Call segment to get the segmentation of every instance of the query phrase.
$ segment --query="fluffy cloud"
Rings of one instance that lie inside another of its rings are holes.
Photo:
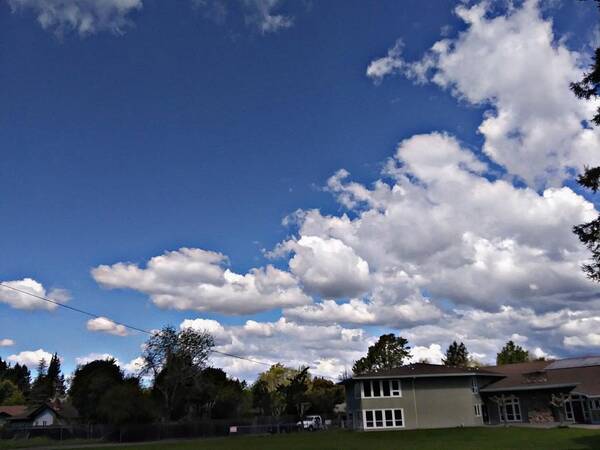
[[[13,12],[30,10],[35,16],[44,30],[52,30],[59,35],[72,30],[83,36],[89,35],[101,31],[107,31],[117,34],[122,34],[125,28],[130,25],[129,16],[134,12],[143,8],[142,0],[7,0]]]
[[[359,295],[368,289],[370,280],[368,263],[354,253],[353,249],[337,239],[326,239],[316,236],[303,236],[297,241],[288,241],[286,245],[287,249],[294,252],[294,256],[290,259],[289,264],[292,273],[298,276],[307,291],[316,293],[322,296],[335,298]]]
[[[337,325],[310,325],[296,323],[285,318],[272,322],[260,322],[249,320],[242,325],[225,326],[214,320],[197,319],[182,321],[181,328],[192,326],[215,333],[217,346],[216,350],[271,364],[281,362],[293,368],[308,364],[312,373],[335,378],[351,365],[354,360],[362,356],[373,339],[361,329],[347,328]],[[254,379],[257,373],[263,371],[267,367],[250,361],[237,359],[215,354],[211,358],[214,364],[225,369],[230,375],[250,380]]]
[[[82,356],[76,358],[76,365],[84,365],[89,363],[93,361],[100,360],[104,361],[113,359],[118,362],[118,359],[111,354],[107,353],[89,353],[89,354]]]
[[[445,355],[440,345],[436,344],[432,344],[427,347],[423,346],[416,346],[411,348],[411,356],[410,363],[421,362],[425,362],[433,364],[441,364],[443,359]]]
[[[32,310],[39,309],[52,311],[56,309],[58,306],[18,291],[0,285],[0,303],[5,303],[16,309]],[[20,280],[2,282],[3,284],[13,288],[33,294],[39,297],[49,298],[58,302],[63,303],[69,300],[69,296],[66,290],[60,289],[55,289],[47,291],[42,284],[30,278],[25,278]]]
[[[438,322],[422,325],[402,330],[402,334],[416,347],[430,346],[432,342],[440,344],[444,350],[454,340],[464,342],[471,354],[484,363],[494,363],[497,353],[509,338],[527,348],[534,357],[565,354],[565,337],[571,334],[583,339],[588,335],[585,328],[574,332],[572,326],[580,318],[591,317],[600,318],[600,314],[588,310],[576,311],[567,308],[545,313],[536,313],[533,309],[525,307],[513,307],[503,306],[498,311],[488,312],[475,309],[455,310]]]
[[[18,363],[26,366],[30,369],[36,369],[38,365],[42,359],[49,363],[53,355],[50,353],[42,349],[40,349],[33,351],[23,351],[17,354],[10,355],[7,360],[13,363]]]
[[[0,339],[0,347],[7,347],[15,345],[15,341],[11,339],[5,338],[4,339]]]
[[[341,303],[331,300],[325,300],[321,302],[301,307],[289,308],[284,310],[285,316],[300,322],[317,323],[338,323],[360,325],[385,325],[395,327],[434,320],[442,316],[442,311],[428,300],[420,297],[401,298],[396,302],[390,302],[375,300],[353,299],[345,303]]]
[[[132,375],[138,375],[142,369],[144,364],[144,361],[142,357],[135,358],[128,363],[123,363],[116,357],[109,353],[95,353],[93,352],[86,355],[82,356],[76,358],[76,364],[79,366],[84,365],[97,360],[114,360],[117,365],[127,374]]]
[[[198,318],[196,319],[185,319],[180,325],[180,329],[186,329],[188,328],[197,331],[210,333],[215,340],[215,345],[223,345],[231,343],[231,338],[222,325],[216,320]]]
[[[92,319],[88,321],[86,326],[89,331],[98,332],[102,332],[118,336],[126,336],[129,334],[127,328],[124,326],[116,323],[110,319],[103,317],[97,317],[99,318]]]
[[[373,285],[367,299],[337,305],[331,302],[290,310],[294,317],[322,312],[324,317],[342,312],[362,317],[361,323],[382,322],[374,316],[391,317],[385,310],[403,309],[394,316],[418,320],[439,317],[434,311],[431,301],[449,299],[458,304],[493,310],[502,305],[529,305],[537,310],[549,310],[599,297],[599,289],[582,274],[579,267],[588,255],[571,232],[572,225],[589,220],[597,214],[594,206],[568,188],[549,188],[541,193],[529,188],[518,188],[506,181],[486,178],[486,167],[470,151],[465,149],[451,136],[434,133],[412,137],[400,143],[395,158],[388,163],[385,174],[392,182],[377,181],[372,188],[346,181],[347,172],[337,173],[329,183],[330,189],[354,215],[326,216],[315,210],[296,214],[300,243],[305,236],[339,240],[369,266]],[[311,270],[319,273],[321,260],[316,258],[311,263]],[[430,293],[429,302],[419,297],[422,291]],[[419,309],[429,310],[427,314],[419,314]],[[369,313],[369,304],[376,305]]]
[[[124,288],[133,289],[149,295],[158,307],[185,310],[212,311],[228,314],[249,314],[276,308],[298,306],[309,302],[310,298],[302,292],[295,277],[270,265],[263,268],[255,268],[243,275],[223,268],[226,258],[222,254],[198,249],[184,248],[151,258],[145,269],[130,263],[118,263],[111,266],[103,265],[92,270],[92,275],[96,281],[106,288]]]
[[[561,325],[560,330],[565,336],[563,341],[565,346],[570,347],[600,347],[600,315],[594,316],[574,317],[574,318]]]
[[[569,90],[569,83],[580,79],[582,72],[579,54],[568,49],[563,41],[557,40],[553,34],[551,20],[542,17],[536,0],[526,0],[522,7],[510,9],[505,15],[492,16],[491,3],[485,2],[469,7],[462,5],[456,8],[456,14],[467,24],[467,29],[453,39],[443,39],[435,43],[421,61],[410,63],[403,60],[398,42],[385,57],[372,61],[366,73],[379,83],[385,75],[399,72],[421,83],[431,81],[468,103],[491,106],[479,128],[485,139],[483,150],[490,158],[506,168],[509,174],[520,178],[532,186],[556,185],[569,176],[572,169],[579,170],[586,164],[595,165],[600,164],[600,153],[596,151],[600,143],[600,132],[585,125],[596,107],[596,103],[578,100]]]

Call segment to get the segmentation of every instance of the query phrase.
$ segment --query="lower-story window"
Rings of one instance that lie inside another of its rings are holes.
[[[514,422],[521,422],[522,418],[521,417],[520,403],[518,398],[512,398],[504,400],[504,407],[499,406],[499,415],[501,421]],[[506,410],[506,416],[503,414]]]
[[[387,409],[383,410],[364,410],[364,423],[366,429],[387,428],[397,428],[404,427],[403,414],[403,409]]]
[[[474,407],[474,412],[476,417],[481,417],[481,405],[479,404],[475,404]]]

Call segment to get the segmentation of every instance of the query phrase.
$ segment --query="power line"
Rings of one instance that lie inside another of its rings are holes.
[[[38,299],[69,310],[94,318],[106,318],[116,324],[132,330],[151,335],[156,333],[148,330],[147,330],[122,322],[115,321],[109,318],[74,307],[65,304],[52,299],[35,294],[0,282],[0,286],[4,287],[9,289]],[[271,367],[273,364],[254,359],[213,349],[211,349],[211,352],[224,356],[246,361],[264,366]],[[316,374],[316,375],[331,379],[331,377]]]
[[[32,293],[0,282],[0,286],[38,299],[72,311],[94,318],[106,318],[106,317],[64,304],[55,300]],[[230,357],[270,367],[272,364],[241,356],[212,349],[211,352]],[[132,330],[151,335],[155,334],[153,332],[121,322],[116,321],[109,319],[116,324]]]
[[[67,305],[51,299],[46,297],[40,296],[24,290],[19,289],[1,282],[0,281],[0,286],[28,295],[55,305],[61,307],[68,309],[75,312],[86,315],[93,318],[105,318],[105,316],[101,316],[90,312]],[[140,328],[123,323],[119,322],[109,319],[118,325],[140,332],[152,335],[155,333]]]

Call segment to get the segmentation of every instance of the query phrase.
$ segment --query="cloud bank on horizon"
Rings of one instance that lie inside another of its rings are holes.
[[[452,93],[459,101],[488,107],[478,128],[485,141],[479,154],[442,130],[403,139],[385,165],[380,178],[367,185],[352,181],[350,173],[342,168],[328,179],[326,188],[344,210],[341,214],[323,215],[319,209],[298,210],[283,221],[294,233],[267,254],[274,262],[239,274],[227,268],[228,258],[221,253],[197,248],[183,248],[155,256],[144,264],[118,262],[93,268],[92,277],[105,289],[130,289],[146,294],[158,308],[242,316],[281,309],[281,318],[271,321],[246,320],[242,325],[224,325],[216,320],[191,316],[179,326],[208,330],[215,336],[218,350],[270,362],[280,361],[292,365],[308,364],[318,373],[336,377],[366,350],[381,329],[392,329],[408,338],[413,347],[413,358],[440,362],[443,350],[452,340],[462,340],[475,357],[490,363],[503,343],[510,338],[530,349],[537,356],[599,351],[600,287],[587,279],[579,267],[590,256],[571,231],[572,226],[589,220],[599,213],[591,202],[566,185],[585,164],[600,165],[600,131],[586,125],[597,105],[574,98],[568,83],[582,76],[582,56],[553,34],[552,22],[541,15],[537,1],[530,0],[501,14],[492,14],[486,2],[455,8],[467,28],[456,36],[440,39],[416,62],[403,59],[401,39],[383,56],[370,62],[365,74],[378,84],[397,74],[420,84],[431,83]],[[234,375],[249,378],[262,369],[249,362],[215,357],[215,362]],[[123,335],[108,319],[87,325],[89,330]],[[16,308],[28,306],[0,291],[0,300]],[[14,355],[13,360],[27,360],[31,355]],[[274,267],[279,261],[288,267]]]

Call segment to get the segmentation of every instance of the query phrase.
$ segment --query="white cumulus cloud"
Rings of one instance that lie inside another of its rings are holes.
[[[105,317],[99,317],[94,319],[90,319],[87,323],[86,326],[89,331],[98,332],[102,332],[118,336],[126,336],[129,334],[127,328],[124,326],[116,323],[110,319]]]
[[[211,311],[227,314],[248,314],[283,307],[297,306],[310,302],[310,298],[301,290],[295,277],[270,265],[262,268],[254,268],[244,275],[223,268],[226,258],[221,254],[200,249],[181,248],[150,259],[145,269],[130,263],[118,263],[111,266],[102,265],[92,270],[93,278],[104,287],[133,289],[147,294],[158,307],[182,310]]]
[[[23,351],[19,353],[8,356],[7,360],[13,363],[18,363],[26,366],[30,369],[36,369],[38,365],[42,359],[49,363],[53,355],[50,353],[42,349],[40,349],[33,351]]]
[[[32,294],[38,297],[45,297],[60,303],[69,301],[69,295],[67,291],[62,289],[53,289],[48,291],[42,284],[37,281],[30,278],[25,278],[21,280],[7,281],[1,283],[10,287],[0,286],[0,303],[4,303],[16,309],[32,310],[39,309],[52,311],[59,307],[57,305],[40,299],[24,293],[25,292]],[[19,289],[18,291],[9,288]]]
[[[600,163],[600,132],[585,125],[592,116],[597,102],[578,100],[569,89],[569,83],[580,79],[584,68],[579,54],[567,48],[565,42],[554,36],[551,20],[543,18],[536,0],[526,0],[521,7],[510,8],[506,14],[495,15],[491,12],[492,2],[484,2],[471,6],[460,5],[455,12],[467,24],[467,29],[454,38],[447,38],[436,42],[422,60],[409,63],[402,58],[400,45],[396,44],[386,57],[373,61],[367,70],[367,74],[379,83],[384,76],[394,73],[401,73],[419,82],[431,81],[468,103],[491,107],[478,129],[485,139],[483,150],[488,156],[507,169],[508,173],[523,180],[532,186],[541,187],[558,184],[570,176],[571,169],[580,170],[587,164],[594,166]]]

